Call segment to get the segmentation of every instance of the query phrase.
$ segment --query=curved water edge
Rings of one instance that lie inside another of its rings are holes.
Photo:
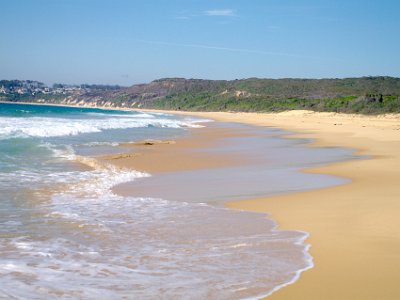
[[[300,274],[314,267],[313,258],[309,252],[310,247],[311,249],[311,244],[306,244],[305,241],[310,237],[310,233],[304,231],[298,230],[290,230],[293,232],[299,232],[302,236],[298,238],[295,244],[303,247],[303,251],[304,258],[307,263],[304,267],[296,271],[293,277],[288,281],[280,284],[275,287],[271,290],[265,293],[253,296],[242,298],[240,299],[247,300],[256,300],[260,299],[265,298],[271,295],[275,292],[287,286],[295,283],[300,278]],[[76,160],[81,163],[91,167],[95,169],[97,168],[104,169],[110,168],[114,170],[116,168],[109,164],[100,163],[97,159],[91,158],[76,156]],[[273,228],[270,230],[273,232],[279,232],[279,226],[277,222],[271,218],[269,214],[265,213],[258,213],[252,212],[252,214],[257,214],[262,215],[271,222],[273,223]],[[139,177],[150,177],[151,175],[147,173],[144,174],[140,173]],[[112,187],[114,187],[123,182],[115,182],[115,184],[109,188],[110,192],[112,191]],[[201,206],[208,205],[204,203],[200,203]],[[227,208],[219,208],[219,209],[231,210]],[[184,205],[188,205],[190,203],[183,203]],[[243,210],[238,210],[247,213],[249,213]],[[240,243],[235,246],[242,246]],[[126,182],[130,182],[128,178]],[[127,171],[122,169],[121,169],[121,171]]]
[[[0,170],[2,181],[0,188],[10,196],[4,203],[9,212],[0,213],[1,231],[0,272],[3,278],[0,293],[7,297],[27,298],[29,295],[86,298],[130,297],[133,290],[136,296],[146,299],[155,294],[170,298],[201,298],[210,297],[224,299],[260,299],[297,280],[302,272],[313,267],[312,258],[308,252],[310,246],[305,243],[308,232],[277,230],[277,223],[264,214],[237,211],[201,203],[160,197],[124,197],[113,194],[111,190],[116,184],[152,180],[150,175],[107,164],[94,158],[97,153],[121,150],[118,142],[131,142],[133,133],[138,141],[151,134],[155,139],[180,136],[182,128],[197,127],[197,120],[188,118],[176,120],[172,116],[151,114],[128,116],[114,112],[99,112],[62,114],[63,118],[42,112],[40,117],[23,120],[13,116],[14,127],[2,132],[4,138],[0,140],[0,150],[6,154],[2,162],[9,164],[8,169]],[[298,147],[271,140],[272,169],[279,169],[283,162],[273,159],[274,152],[281,154],[284,147]],[[83,126],[79,131],[65,130],[65,120],[73,122],[83,119]],[[304,153],[296,149],[300,156],[297,165],[307,164]],[[44,131],[43,119],[57,132]],[[248,151],[256,141],[248,140],[248,148],[241,151]],[[230,151],[222,147],[214,151]],[[234,172],[249,172],[244,169],[238,169]],[[195,190],[186,197],[193,198]],[[168,134],[160,133],[165,130],[170,130]],[[316,163],[324,163],[326,157]],[[287,157],[293,155],[289,150]],[[190,294],[195,289],[196,295]],[[203,179],[192,177],[198,181]]]
[[[183,274],[178,276],[174,266],[179,265],[186,273],[195,272],[189,278],[202,278],[197,290],[198,295],[191,295],[191,299],[200,299],[209,294],[209,288],[215,289],[221,286],[213,297],[231,299],[248,298],[247,289],[253,286],[252,281],[264,283],[257,290],[273,292],[276,284],[270,276],[271,272],[277,276],[282,268],[279,261],[285,265],[285,261],[297,253],[297,261],[304,269],[310,267],[310,262],[301,258],[308,251],[304,241],[308,234],[294,231],[279,231],[274,221],[266,218],[266,215],[246,212],[235,212],[229,209],[212,207],[203,203],[172,202],[160,199],[150,199],[114,196],[110,189],[116,184],[149,175],[101,163],[95,159],[68,154],[67,157],[89,166],[93,170],[74,178],[69,187],[64,187],[62,191],[52,190],[51,202],[45,204],[46,211],[43,216],[48,222],[63,223],[59,230],[63,232],[64,240],[57,238],[51,242],[39,243],[19,238],[13,241],[15,248],[24,255],[34,255],[36,267],[32,270],[22,263],[6,264],[6,270],[29,273],[35,272],[39,282],[42,271],[48,276],[52,276],[48,263],[58,270],[54,277],[60,277],[59,271],[80,273],[81,266],[74,268],[68,253],[79,251],[80,255],[74,254],[74,261],[83,255],[86,266],[96,271],[90,277],[105,269],[123,276],[131,276],[119,268],[130,261],[123,253],[113,258],[113,267],[104,262],[105,240],[110,239],[106,244],[125,244],[130,251],[135,250],[136,255],[146,260],[162,255],[166,255],[160,262],[157,258],[156,274],[152,276],[154,261],[148,265],[145,261],[141,261],[141,277],[155,276],[146,287],[145,294],[139,294],[142,299],[151,299],[147,295],[152,289],[157,277],[169,273],[171,268],[178,277],[163,285],[166,298],[186,297],[198,283],[190,281],[185,285]],[[71,248],[65,225],[74,227],[74,236],[82,234],[81,241],[90,239],[89,248]],[[118,288],[118,293],[128,287],[120,296],[129,296],[132,292],[129,286],[136,277],[114,283]],[[288,264],[283,286],[292,281],[298,273],[297,267],[293,269],[296,260]],[[128,232],[140,229],[144,240],[134,239],[136,243],[140,241],[146,249],[130,244]],[[63,275],[61,280],[73,283],[71,287],[65,284],[61,285],[67,292],[66,296],[71,296],[71,289],[77,282],[76,276]],[[157,236],[170,236],[172,245],[182,244],[184,248],[173,246],[169,243],[160,249],[162,243],[158,237],[152,237],[157,230]],[[35,291],[22,284],[17,294],[7,294],[11,296],[23,297]],[[92,293],[85,289],[81,291],[75,287],[76,296],[103,298]],[[91,277],[87,283],[84,277],[79,279],[80,285],[95,284],[102,285]],[[167,294],[176,289],[174,285],[177,279],[184,287],[184,292],[175,292]],[[128,225],[134,221],[125,218],[133,215],[137,217],[140,227]],[[56,293],[48,286],[43,295]],[[165,265],[165,259],[173,253],[175,257]],[[120,215],[123,208],[126,217],[116,219],[116,214]],[[97,244],[96,240],[101,237],[103,243]],[[42,290],[46,285],[46,281],[41,281]],[[208,281],[210,285],[202,285],[203,281]],[[156,227],[163,224],[163,231]],[[241,228],[241,224],[246,224],[246,229]],[[104,298],[114,295],[109,292]],[[134,210],[126,214],[133,205]],[[128,226],[126,230],[120,230],[123,226]],[[270,250],[279,252],[274,254],[270,254]],[[160,293],[160,291],[154,291],[149,294]],[[235,275],[226,276],[233,271]],[[285,254],[280,258],[280,251]],[[245,284],[237,284],[245,280]],[[232,286],[228,291],[223,290]]]
[[[11,281],[3,281],[2,293],[15,285],[15,279],[19,282],[17,291],[6,295],[24,298],[33,293],[40,297],[57,294],[62,299],[61,290],[66,297],[77,297],[106,299],[111,296],[120,297],[132,295],[131,280],[146,288],[146,293],[134,292],[142,299],[151,299],[147,295],[163,293],[165,298],[185,297],[197,286],[196,293],[191,299],[201,299],[213,292],[208,288],[219,289],[213,296],[222,299],[241,299],[257,293],[245,293],[254,281],[260,280],[262,272],[269,276],[268,264],[277,275],[280,269],[287,268],[283,285],[297,277],[297,268],[292,271],[294,261],[291,253],[306,252],[306,247],[303,243],[307,235],[301,232],[276,230],[276,223],[262,214],[243,212],[235,212],[229,209],[212,207],[208,205],[169,201],[158,199],[129,198],[112,195],[110,189],[113,185],[147,175],[132,171],[127,175],[129,171],[100,163],[94,159],[77,157],[78,161],[95,169],[91,173],[72,180],[69,188],[64,188],[62,192],[54,190],[50,202],[46,202],[36,214],[44,218],[46,224],[56,224],[62,238],[57,235],[49,239],[20,237],[11,239],[9,245],[2,249],[3,254],[22,255],[20,260],[3,264],[3,273],[30,274],[37,282],[34,286],[23,284],[24,279],[15,274]],[[154,282],[160,276],[171,276],[176,278],[163,284],[164,291],[154,291]],[[120,274],[110,278],[116,289],[112,293],[97,274]],[[125,244],[122,248],[135,252],[136,258],[130,257],[129,252],[113,252],[110,257],[108,247]],[[267,282],[256,290],[273,290],[276,285]],[[87,287],[93,284],[107,296],[98,295]],[[143,237],[130,242],[132,230]],[[82,263],[91,270],[90,275],[82,274]],[[55,287],[48,286],[47,281],[48,276],[54,277],[52,281]],[[166,243],[162,248],[158,236],[162,236]],[[298,263],[310,267],[298,256]],[[184,283],[176,291],[176,282]],[[76,288],[77,279],[83,289]],[[126,271],[126,264],[135,264]],[[71,244],[75,239],[82,242]],[[73,226],[73,233],[67,229]],[[121,218],[122,208],[125,215]],[[192,278],[198,278],[193,283]],[[163,224],[164,229],[158,227]]]
[[[296,271],[296,273],[292,280],[277,286],[267,293],[256,296],[255,297],[245,298],[247,300],[257,300],[265,298],[271,295],[275,292],[289,285],[293,284],[299,280],[302,273],[314,267],[314,263],[313,258],[309,252],[309,250],[312,246],[311,244],[304,244],[305,243],[306,240],[310,237],[310,233],[303,231],[298,231],[297,229],[297,232],[301,232],[305,235],[303,239],[298,242],[305,245],[305,247],[303,253],[305,257],[309,264],[305,267]]]

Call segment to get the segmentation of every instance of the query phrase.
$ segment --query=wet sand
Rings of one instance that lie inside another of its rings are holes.
[[[311,235],[307,242],[312,245],[310,252],[314,259],[315,267],[302,274],[299,281],[276,292],[267,299],[400,299],[400,288],[397,274],[400,267],[400,192],[400,115],[392,115],[371,117],[330,113],[316,113],[305,111],[296,111],[274,114],[238,113],[181,113],[227,122],[236,122],[262,126],[271,126],[297,132],[292,138],[311,138],[316,139],[311,147],[344,147],[357,149],[359,155],[364,155],[366,159],[343,162],[320,168],[305,170],[305,172],[334,175],[351,179],[351,184],[304,192],[228,203],[227,207],[259,212],[270,213],[273,219],[277,220],[280,229],[308,231]],[[136,157],[131,167],[139,166],[150,172],[161,172],[222,166],[240,162],[243,157],[211,156],[197,153],[193,150],[206,144],[216,143],[224,133],[210,130],[194,130],[194,139],[188,138],[178,142],[151,145],[153,154],[150,160],[143,159],[146,155]],[[129,159],[120,162],[125,165]]]
[[[127,149],[127,153],[106,155],[101,157],[100,159],[120,167],[125,167],[153,174],[168,172],[195,170],[230,166],[244,164],[248,157],[233,154],[219,153],[201,151],[206,149],[216,147],[221,144],[223,139],[228,137],[239,136],[245,133],[239,132],[235,132],[231,129],[219,128],[210,123],[204,128],[196,129],[190,129],[190,134],[182,137],[177,141],[160,141],[148,140],[132,143],[128,143],[121,145]]]
[[[327,175],[313,174],[303,174],[299,171],[306,167],[319,166],[331,162],[341,161],[354,158],[353,150],[347,149],[323,149],[319,148],[307,149],[308,139],[289,139],[283,138],[289,133],[281,130],[234,123],[212,122],[205,128],[191,130],[192,134],[174,141],[153,141],[125,144],[126,153],[108,155],[102,158],[107,162],[116,163],[120,166],[149,172],[155,176],[121,184],[114,189],[122,196],[148,197],[195,203],[207,203],[217,206],[221,206],[230,201],[237,201],[269,195],[286,194],[290,191],[302,191],[342,184],[348,180]]]
[[[307,231],[312,235],[308,241],[312,246],[310,252],[314,259],[315,267],[302,275],[299,281],[276,292],[269,299],[400,299],[400,287],[398,283],[398,272],[400,265],[400,115],[394,115],[370,117],[329,113],[315,113],[304,111],[296,111],[276,114],[222,113],[191,113],[191,114],[223,121],[239,122],[263,126],[274,126],[298,132],[293,138],[304,137],[315,138],[314,147],[346,147],[358,149],[360,153],[369,159],[349,161],[306,171],[341,176],[351,179],[352,183],[330,188],[280,196],[228,203],[229,207],[246,210],[271,213],[272,217],[279,222],[279,229],[295,229]]]

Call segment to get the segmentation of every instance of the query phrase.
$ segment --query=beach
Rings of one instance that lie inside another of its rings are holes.
[[[343,147],[356,149],[365,159],[342,162],[318,168],[303,170],[307,173],[329,174],[350,179],[351,183],[333,187],[297,193],[227,203],[230,208],[268,213],[279,223],[279,229],[302,230],[311,234],[307,242],[311,244],[310,252],[314,259],[314,268],[303,273],[297,282],[274,293],[269,299],[398,299],[400,295],[397,272],[400,266],[400,236],[398,212],[400,208],[400,189],[398,185],[400,177],[400,115],[374,116],[365,116],[303,111],[266,114],[252,113],[182,113],[227,122],[236,122],[262,126],[269,126],[281,128],[295,132],[290,138],[311,138],[315,140],[310,147]]]
[[[307,232],[299,230],[279,230],[275,220],[266,214],[224,208],[228,201],[321,188],[346,183],[345,178],[300,172],[305,166],[315,166],[355,158],[352,150],[307,147],[309,139],[287,139],[288,132],[278,129],[228,122],[214,122],[200,118],[155,112],[122,111],[90,108],[2,103],[1,108],[1,195],[0,230],[1,242],[0,269],[1,279],[0,298],[44,298],[48,297],[98,299],[125,298],[152,299],[154,295],[167,299],[187,298],[196,299],[227,299],[262,298],[298,279],[300,273],[313,267],[312,258],[308,252]]]
[[[6,202],[13,214],[5,213],[3,271],[10,276],[3,279],[4,288],[0,294],[25,297],[29,294],[46,295],[63,291],[64,295],[104,298],[125,295],[146,297],[156,294],[169,298],[191,295],[196,298],[215,297],[242,299],[248,297],[275,299],[398,299],[400,295],[396,274],[399,267],[400,239],[398,213],[400,194],[399,183],[400,115],[367,116],[297,111],[278,113],[232,113],[78,110],[73,108],[45,106],[32,107],[9,106],[20,114],[42,114],[41,118],[11,119],[18,124],[9,134],[23,144],[36,142],[25,150],[36,155],[15,157],[14,169],[22,163],[41,166],[41,170],[5,173],[5,191],[13,186],[7,183],[16,175],[25,194],[9,191],[18,202]],[[35,274],[35,285],[25,285],[24,274]],[[91,266],[92,276],[80,272],[82,264]],[[118,144],[114,131],[108,131],[111,120],[118,131]],[[102,275],[116,283],[110,288],[102,279]],[[22,213],[19,203],[34,204]],[[59,283],[48,286],[48,273]],[[160,276],[166,279],[159,288],[154,282]],[[85,127],[78,127],[76,120],[78,115]],[[4,139],[4,151],[13,146]],[[51,129],[43,126],[43,122],[52,124]],[[273,275],[275,271],[282,272],[277,279]],[[75,291],[77,281],[81,282],[79,291]],[[32,214],[35,218],[25,217],[25,212]],[[130,282],[138,286],[131,290]],[[39,178],[32,186],[32,178]],[[63,191],[54,187],[65,186]],[[87,135],[80,132],[93,131]],[[60,120],[60,109],[64,114]]]
[[[350,115],[331,113],[321,113],[306,111],[290,111],[292,112],[274,113],[171,112],[175,114],[195,116],[226,122],[235,122],[254,125],[281,128],[295,133],[285,138],[310,138],[315,141],[309,147],[342,147],[355,149],[363,159],[346,161],[322,167],[302,170],[306,173],[324,174],[333,175],[349,179],[351,183],[333,187],[303,192],[231,202],[227,203],[226,207],[270,214],[282,230],[301,230],[311,234],[307,241],[311,246],[310,252],[314,260],[314,267],[301,275],[298,281],[272,294],[268,299],[399,299],[400,289],[397,285],[396,273],[400,265],[400,233],[397,213],[400,207],[400,191],[398,184],[400,177],[400,115],[374,116]],[[107,161],[120,166],[128,166],[136,170],[154,173],[173,172],[221,167],[243,163],[244,157],[213,155],[192,150],[215,146],[224,138],[233,135],[232,131],[221,129],[213,130],[194,130],[188,137],[175,141],[129,144],[125,147],[133,147],[135,151],[139,150],[140,154],[134,156],[124,155],[112,155],[102,157]],[[125,196],[132,194],[132,190],[117,185],[114,191]],[[238,136],[246,133],[234,133]]]
[[[400,1],[170,1],[22,0],[3,1],[1,18],[0,93],[0,299],[169,300],[400,300],[400,39],[396,37],[400,27]]]
[[[290,112],[278,114],[235,114],[217,113],[200,115],[227,121],[235,121],[267,126],[274,126],[300,132],[296,137],[308,137],[315,138],[314,147],[345,147],[358,149],[360,155],[365,155],[367,159],[346,162],[307,171],[341,176],[353,180],[350,184],[326,189],[282,196],[231,203],[227,206],[241,209],[271,213],[282,229],[298,229],[307,231],[311,235],[308,241],[312,246],[310,251],[314,259],[315,267],[302,275],[301,279],[294,284],[278,291],[270,299],[399,299],[400,291],[396,274],[400,266],[400,236],[398,212],[400,208],[400,189],[398,185],[400,177],[400,116],[374,117],[336,114],[332,113]]]

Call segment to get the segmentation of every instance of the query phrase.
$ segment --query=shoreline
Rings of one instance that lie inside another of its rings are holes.
[[[157,177],[165,173],[170,173],[190,171],[200,171],[204,169],[222,168],[226,167],[239,166],[247,163],[248,159],[244,153],[241,155],[228,153],[220,154],[214,150],[218,148],[218,142],[226,138],[233,137],[250,136],[248,129],[244,130],[222,128],[209,122],[206,127],[201,129],[191,128],[189,135],[181,137],[173,141],[156,141],[147,146],[145,141],[124,145],[134,151],[126,154],[116,155],[105,155],[96,158],[103,162],[110,163],[119,167],[126,166],[130,169],[146,172],[148,172],[153,176]],[[261,299],[269,296],[281,289],[298,281],[302,273],[314,267],[313,258],[309,251],[311,246],[307,241],[310,233],[294,228],[287,230],[298,232],[304,234],[303,238],[295,243],[299,245],[304,245],[303,255],[307,263],[306,267],[296,270],[293,278],[286,282],[276,286],[271,291],[254,296],[250,299]],[[148,185],[145,185],[144,192],[141,185],[136,182],[128,182],[112,187],[113,193],[125,197],[133,196],[136,197],[144,197],[149,195]],[[255,212],[262,215],[267,219],[274,222],[275,226],[274,231],[282,231],[277,220],[271,217],[270,212]],[[225,208],[229,208],[229,200],[221,202]],[[212,149],[212,152],[198,152],[199,149],[208,149]],[[160,198],[164,196],[158,195],[150,195],[150,197]],[[212,206],[221,207],[215,203],[207,203]],[[110,157],[117,159],[110,162]],[[262,136],[259,132],[255,136]],[[279,138],[285,138],[284,136],[279,135]],[[175,157],[178,153],[179,159]],[[133,154],[138,152],[138,156]],[[245,211],[248,209],[239,209]],[[194,153],[198,155],[193,156]]]
[[[270,214],[278,224],[278,229],[301,230],[311,234],[307,242],[312,245],[310,253],[314,259],[314,268],[302,274],[299,280],[273,293],[268,299],[400,299],[400,292],[396,275],[400,266],[400,224],[397,213],[400,209],[400,191],[398,185],[400,175],[400,144],[400,115],[374,116],[347,115],[332,113],[318,113],[306,111],[295,111],[280,113],[217,113],[162,111],[156,110],[162,113],[203,117],[213,120],[282,128],[296,133],[288,138],[314,138],[311,147],[343,147],[355,149],[367,159],[341,162],[322,167],[302,170],[306,172],[339,176],[351,179],[352,183],[322,189],[226,203],[227,207]],[[156,112],[155,110],[132,109],[138,111]]]
[[[241,155],[224,153],[224,155],[214,152],[204,152],[200,151],[200,155],[194,158],[202,163],[194,162],[193,152],[195,153],[200,149],[214,149],[218,148],[218,142],[223,139],[229,137],[249,136],[247,130],[239,131],[233,128],[225,129],[210,123],[204,128],[198,129],[194,128],[190,128],[191,133],[186,136],[180,137],[174,140],[154,140],[148,146],[146,140],[123,145],[135,150],[126,154],[108,155],[104,155],[96,158],[103,162],[110,163],[119,167],[126,166],[131,169],[148,172],[153,176],[159,176],[163,173],[169,173],[191,171],[199,171],[205,168],[208,169],[230,167],[238,165],[246,164],[247,160],[246,156]],[[293,228],[287,231],[298,232],[305,235],[294,244],[304,246],[303,252],[304,258],[307,262],[307,266],[296,271],[292,279],[276,286],[270,291],[256,295],[245,299],[262,299],[270,296],[279,290],[298,281],[302,273],[314,267],[313,256],[308,252],[311,246],[307,241],[310,233]],[[120,196],[127,197],[131,196],[138,197],[145,197],[149,191],[145,189],[145,195],[141,195],[141,186],[137,187],[137,182],[129,182],[113,186],[112,192]],[[281,231],[278,221],[271,217],[270,212],[256,212],[275,224],[273,231]],[[177,155],[177,152],[179,157],[184,163],[176,163],[177,159],[171,157],[171,154]],[[137,156],[131,156],[136,150],[143,151]],[[224,201],[222,206],[229,208],[226,201]],[[221,207],[210,202],[210,206]],[[110,157],[117,160],[110,162]],[[167,162],[170,159],[175,163]],[[239,209],[245,211],[249,211],[246,209]],[[158,198],[158,196],[149,196]],[[234,211],[238,208],[232,208]]]
[[[400,115],[380,116],[373,117],[302,111],[295,111],[275,114],[227,113],[186,113],[193,115],[217,120],[283,128],[297,133],[290,137],[297,138],[313,138],[312,147],[343,147],[356,149],[358,155],[363,155],[366,159],[341,162],[322,167],[303,170],[307,172],[333,175],[351,179],[352,183],[323,189],[227,203],[227,207],[245,210],[268,213],[279,223],[279,229],[302,230],[311,233],[308,241],[311,245],[310,253],[314,259],[314,268],[302,274],[300,280],[272,294],[268,299],[400,299],[400,290],[396,278],[397,271],[400,266],[400,222],[396,213],[400,208],[400,190],[398,186],[400,171],[396,166],[400,166]]]

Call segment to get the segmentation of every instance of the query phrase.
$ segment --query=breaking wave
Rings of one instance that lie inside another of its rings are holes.
[[[27,118],[9,117],[0,117],[0,139],[15,138],[40,137],[53,137],[77,135],[85,133],[94,133],[112,129],[123,129],[148,127],[167,128],[191,128],[202,127],[194,119],[181,120],[162,118],[149,117],[146,113],[144,116],[130,115],[118,115],[104,118],[80,119],[53,118],[45,117],[31,117]]]

